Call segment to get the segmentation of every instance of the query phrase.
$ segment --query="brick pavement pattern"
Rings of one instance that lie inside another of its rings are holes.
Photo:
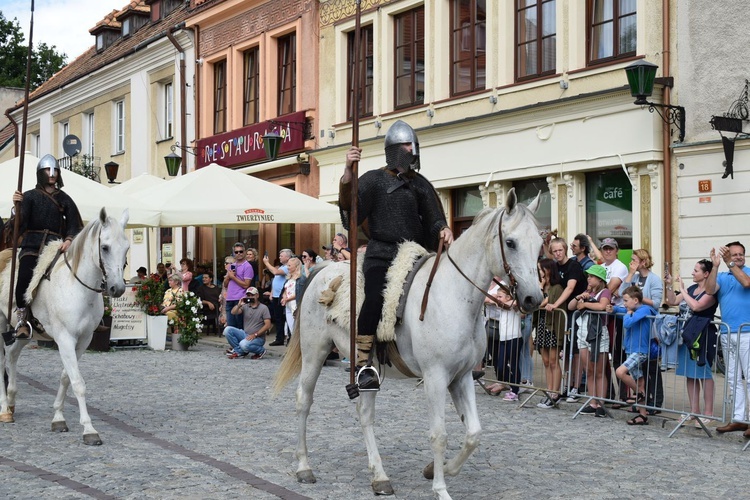
[[[372,497],[366,453],[354,404],[348,400],[344,387],[349,377],[341,367],[325,367],[318,383],[308,429],[310,460],[319,483],[308,486],[296,483],[294,385],[272,399],[269,387],[281,358],[227,360],[218,348],[203,344],[185,352],[137,350],[88,353],[80,359],[92,418],[105,444],[94,448],[83,445],[76,404],[70,396],[65,411],[70,433],[51,434],[52,405],[62,364],[56,350],[27,348],[19,360],[20,381],[15,423],[0,426],[0,499],[80,498],[169,499],[284,498],[347,499]],[[619,498],[710,497],[739,498],[746,495],[745,483],[735,479],[745,476],[747,456],[741,453],[742,435],[712,439],[696,429],[685,429],[669,440],[667,420],[652,418],[649,427],[625,426],[624,412],[614,411],[615,420],[580,416],[574,420],[572,404],[558,410],[519,407],[479,392],[477,398],[483,432],[480,446],[457,477],[447,479],[449,493],[456,499],[525,498]],[[423,390],[412,380],[389,378],[379,396],[377,434],[384,465],[399,498],[432,499],[431,482],[422,478],[421,470],[431,460]],[[451,407],[446,420],[449,437],[448,456],[456,454],[465,431]]]

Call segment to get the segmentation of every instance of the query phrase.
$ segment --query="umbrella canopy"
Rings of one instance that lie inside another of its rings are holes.
[[[64,183],[64,191],[75,201],[84,222],[90,221],[98,217],[102,206],[107,209],[108,214],[118,218],[125,208],[129,208],[130,215],[128,227],[158,226],[159,216],[158,211],[135,199],[123,193],[115,191],[101,184],[67,170],[64,170],[62,175]],[[0,164],[0,213],[4,218],[9,216],[13,205],[12,196],[17,186],[20,157],[16,157]],[[23,182],[23,192],[32,189],[36,186],[36,170],[39,159],[27,152],[25,158]]]
[[[119,184],[114,185],[111,190],[128,195],[128,196],[135,197],[143,191],[166,182],[164,179],[147,173],[144,173]],[[149,200],[140,200],[146,202]],[[151,206],[153,203],[149,203]]]
[[[258,223],[334,223],[340,221],[338,207],[317,199],[274,184],[215,164],[212,164],[169,181],[133,194],[138,200],[149,200],[161,214],[160,227],[198,226],[239,227],[244,225]]]

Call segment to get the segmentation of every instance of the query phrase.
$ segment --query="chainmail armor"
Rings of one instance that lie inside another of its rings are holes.
[[[22,237],[20,256],[31,255],[38,255],[43,247],[50,241],[73,237],[80,232],[83,226],[79,212],[75,204],[68,194],[58,190],[49,195],[41,189],[37,188],[24,193],[20,212],[21,218],[19,231]],[[52,199],[57,200],[58,207]]]
[[[429,181],[415,172],[411,172],[397,176],[393,171],[384,168],[367,172],[359,178],[358,203],[358,213],[359,225],[367,218],[370,238],[365,255],[364,272],[374,266],[388,265],[397,253],[398,244],[403,241],[414,241],[431,250],[436,250],[439,240],[440,230],[447,225],[440,200]],[[350,225],[349,212],[342,207],[341,211],[343,227],[349,229]],[[401,184],[402,180],[407,182],[389,193],[389,190]],[[340,206],[349,207],[348,203],[342,202],[340,193]]]
[[[420,168],[419,156],[414,155],[403,147],[403,144],[395,144],[385,148],[386,163],[388,168],[391,170],[395,170],[399,169],[405,172],[412,170],[418,171]]]

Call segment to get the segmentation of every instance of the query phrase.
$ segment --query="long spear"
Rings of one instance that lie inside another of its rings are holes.
[[[24,105],[21,131],[21,138],[18,179],[17,184],[17,191],[22,191],[23,187],[23,177],[25,158],[27,128],[29,93],[31,75],[33,36],[34,0],[31,0],[31,11],[26,71]],[[9,328],[12,323],[12,310],[15,280],[15,274],[17,250],[17,246],[20,218],[20,203],[14,202],[15,217],[13,229],[12,252],[7,316]],[[7,335],[13,333],[14,328],[3,334],[6,345],[9,345],[8,340],[13,344],[13,338]]]
[[[350,384],[355,384],[357,319],[356,308],[357,304],[356,291],[357,270],[358,218],[358,162],[353,162],[352,167],[351,192],[351,205],[348,236],[351,250],[350,265]],[[358,147],[359,137],[360,62],[360,46],[361,0],[355,0],[356,5],[354,42],[353,89],[352,146]]]

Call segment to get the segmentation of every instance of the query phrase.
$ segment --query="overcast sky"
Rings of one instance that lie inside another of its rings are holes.
[[[58,53],[66,53],[69,63],[95,43],[95,39],[88,31],[110,12],[115,9],[119,10],[129,4],[129,0],[34,0],[34,25],[33,42],[36,47],[42,41],[49,46],[56,45]],[[28,42],[28,34],[30,23],[31,0],[0,0],[0,10],[8,21],[17,18],[24,34],[24,42]]]

